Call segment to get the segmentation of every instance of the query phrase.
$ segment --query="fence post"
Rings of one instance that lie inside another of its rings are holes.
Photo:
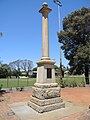
[[[28,86],[28,77],[27,79],[27,88]]]
[[[18,77],[17,86],[18,88],[19,86],[19,79]]]
[[[7,79],[7,89],[8,87],[8,77]]]
[[[74,77],[74,82],[75,80],[75,75]],[[77,76],[77,78],[78,78],[78,77]],[[77,80],[77,79],[76,78],[76,80]]]

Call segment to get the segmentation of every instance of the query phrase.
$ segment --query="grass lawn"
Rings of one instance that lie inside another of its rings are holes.
[[[3,88],[9,88],[16,87],[20,87],[33,86],[36,81],[36,78],[21,78],[17,79],[0,79],[0,87],[2,83],[3,84]],[[63,78],[63,82],[65,86],[74,87],[72,86],[76,87],[77,86],[81,86],[81,87],[85,85],[85,81],[83,76],[68,76],[70,77],[65,77]],[[57,77],[56,76],[56,81],[60,86],[61,83],[59,78]]]
[[[22,78],[20,79],[0,79],[0,85],[3,84],[3,88],[7,88],[18,87],[22,87],[29,86],[33,86],[36,81],[36,79],[34,78]]]
[[[67,86],[70,87],[75,87],[79,86],[80,87],[84,87],[85,85],[85,80],[83,76],[70,76],[62,78],[64,86],[67,87]],[[61,82],[59,78],[56,78],[57,83],[60,84],[61,84]]]

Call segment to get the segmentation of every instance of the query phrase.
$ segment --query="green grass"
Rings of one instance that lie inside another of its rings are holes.
[[[0,79],[0,85],[3,84],[3,88],[9,88],[16,87],[20,87],[33,86],[36,81],[36,78],[20,78],[18,79]],[[64,84],[64,86],[69,86],[70,87],[77,86],[81,86],[85,85],[84,77],[80,76],[68,76],[70,77],[65,77],[63,78]],[[56,77],[56,82],[60,85],[61,84],[60,79]]]
[[[34,78],[28,78],[30,79],[27,78],[23,79],[25,78],[21,79],[0,79],[0,85],[3,84],[3,88],[7,88],[18,87],[22,87],[25,86],[23,87],[29,86],[33,86],[36,81],[36,79]]]
[[[85,86],[85,81],[83,76],[68,76],[70,77],[66,77],[62,78],[64,85],[65,87],[69,86],[67,87],[77,87],[77,86],[81,87]],[[59,78],[56,78],[57,83],[61,85],[61,82]]]

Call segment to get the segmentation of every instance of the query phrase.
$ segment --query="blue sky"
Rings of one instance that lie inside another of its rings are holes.
[[[0,31],[4,32],[3,33],[3,35],[0,39],[0,60],[4,61],[2,62],[8,64],[8,63],[18,59],[28,59],[33,61],[34,66],[36,66],[36,62],[41,59],[42,54],[41,49],[42,51],[42,33],[41,14],[38,12],[41,7],[43,2],[47,2],[49,7],[53,10],[52,11],[49,15],[49,33],[50,51],[50,58],[55,60],[57,65],[59,66],[59,60],[60,56],[59,52],[60,52],[58,40],[57,36],[58,26],[57,6],[54,2],[53,4],[53,0],[0,0]],[[61,0],[62,6],[60,9],[61,15],[60,23],[61,25],[61,30],[62,28],[62,22],[63,18],[72,12],[79,9],[83,7],[89,7],[90,9],[90,0]],[[62,63],[66,66],[68,65],[68,61],[64,58],[64,55],[62,55]]]

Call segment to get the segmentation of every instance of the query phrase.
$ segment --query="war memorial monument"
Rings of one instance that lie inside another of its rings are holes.
[[[33,88],[32,89],[32,96],[30,97],[30,101],[28,103],[29,106],[40,113],[51,111],[57,109],[63,108],[65,107],[65,103],[64,103],[62,98],[61,97],[60,92],[60,88],[56,82],[55,81],[55,72],[54,67],[55,61],[50,59],[49,54],[49,41],[48,32],[49,34],[48,27],[48,14],[52,11],[50,10],[52,9],[48,8],[48,4],[45,2],[44,2],[41,9],[39,10],[39,13],[43,14],[42,15],[42,57],[37,63],[37,76],[36,83],[35,83]]]

